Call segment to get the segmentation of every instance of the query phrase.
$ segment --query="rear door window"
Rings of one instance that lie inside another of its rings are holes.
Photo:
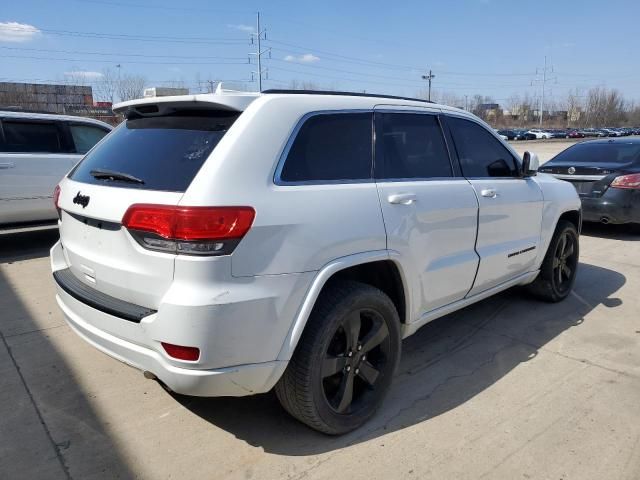
[[[69,127],[75,147],[75,152],[79,154],[85,154],[100,140],[109,132],[103,128],[87,125],[77,125],[71,124]]]
[[[447,122],[450,128],[464,176],[471,178],[502,177],[514,177],[518,176],[517,164],[512,154],[493,135],[480,125],[471,121],[455,117],[448,117]]]
[[[376,157],[376,177],[387,179],[423,179],[449,177],[453,174],[448,152],[437,117],[428,114],[392,113],[382,113],[382,131],[380,136],[376,135],[377,151],[381,157],[380,168],[378,172],[378,153]]]
[[[307,119],[298,132],[289,150],[280,175],[280,180],[287,182],[309,182],[354,181],[372,179],[372,113],[338,113],[315,115]]]
[[[85,183],[152,190],[184,192],[213,150],[240,114],[240,112],[214,111],[200,111],[196,112],[181,112],[167,116],[151,117],[136,117],[128,119],[111,133],[108,138],[88,154],[69,175],[71,179]],[[117,172],[138,179],[145,183],[135,183],[115,178],[95,178],[92,172],[101,171]]]
[[[2,120],[2,126],[4,137],[3,151],[11,153],[61,153],[63,150],[63,146],[59,128],[54,122],[29,122],[10,120]]]

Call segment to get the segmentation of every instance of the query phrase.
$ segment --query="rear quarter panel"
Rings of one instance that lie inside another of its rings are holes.
[[[356,253],[386,249],[386,237],[375,183],[328,184],[318,185],[275,185],[274,178],[276,167],[285,146],[299,120],[309,111],[350,109],[349,98],[322,98],[307,102],[294,98],[265,96],[252,103],[221,141],[194,180],[181,201],[182,205],[247,205],[257,210],[254,224],[232,255],[232,275],[239,276],[267,275],[313,271],[318,270],[334,259]],[[362,108],[357,102],[353,102],[353,110]]]

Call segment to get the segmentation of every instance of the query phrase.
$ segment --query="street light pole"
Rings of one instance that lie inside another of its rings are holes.
[[[436,77],[435,76],[432,72],[431,68],[428,75],[422,75],[422,79],[427,80],[428,82],[428,100],[431,101],[431,93],[432,79]]]

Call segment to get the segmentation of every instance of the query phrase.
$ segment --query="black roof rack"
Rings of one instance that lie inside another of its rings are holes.
[[[325,95],[348,96],[368,97],[375,98],[382,98],[398,100],[402,100],[415,101],[425,103],[435,103],[428,100],[415,98],[380,94],[362,93],[355,92],[337,91],[311,90],[280,89],[268,89],[262,91],[263,94],[302,94]]]

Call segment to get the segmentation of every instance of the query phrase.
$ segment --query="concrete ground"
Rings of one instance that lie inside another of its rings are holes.
[[[56,238],[55,230],[0,235],[0,479],[177,479],[376,478],[439,479],[639,479],[640,470],[640,228],[587,226],[581,240],[581,262],[574,294],[560,304],[539,303],[517,288],[431,323],[404,342],[402,362],[388,398],[374,419],[361,429],[341,438],[327,437],[307,429],[284,414],[273,394],[242,398],[194,399],[170,394],[138,372],[96,351],[66,326],[55,302],[47,255]]]

